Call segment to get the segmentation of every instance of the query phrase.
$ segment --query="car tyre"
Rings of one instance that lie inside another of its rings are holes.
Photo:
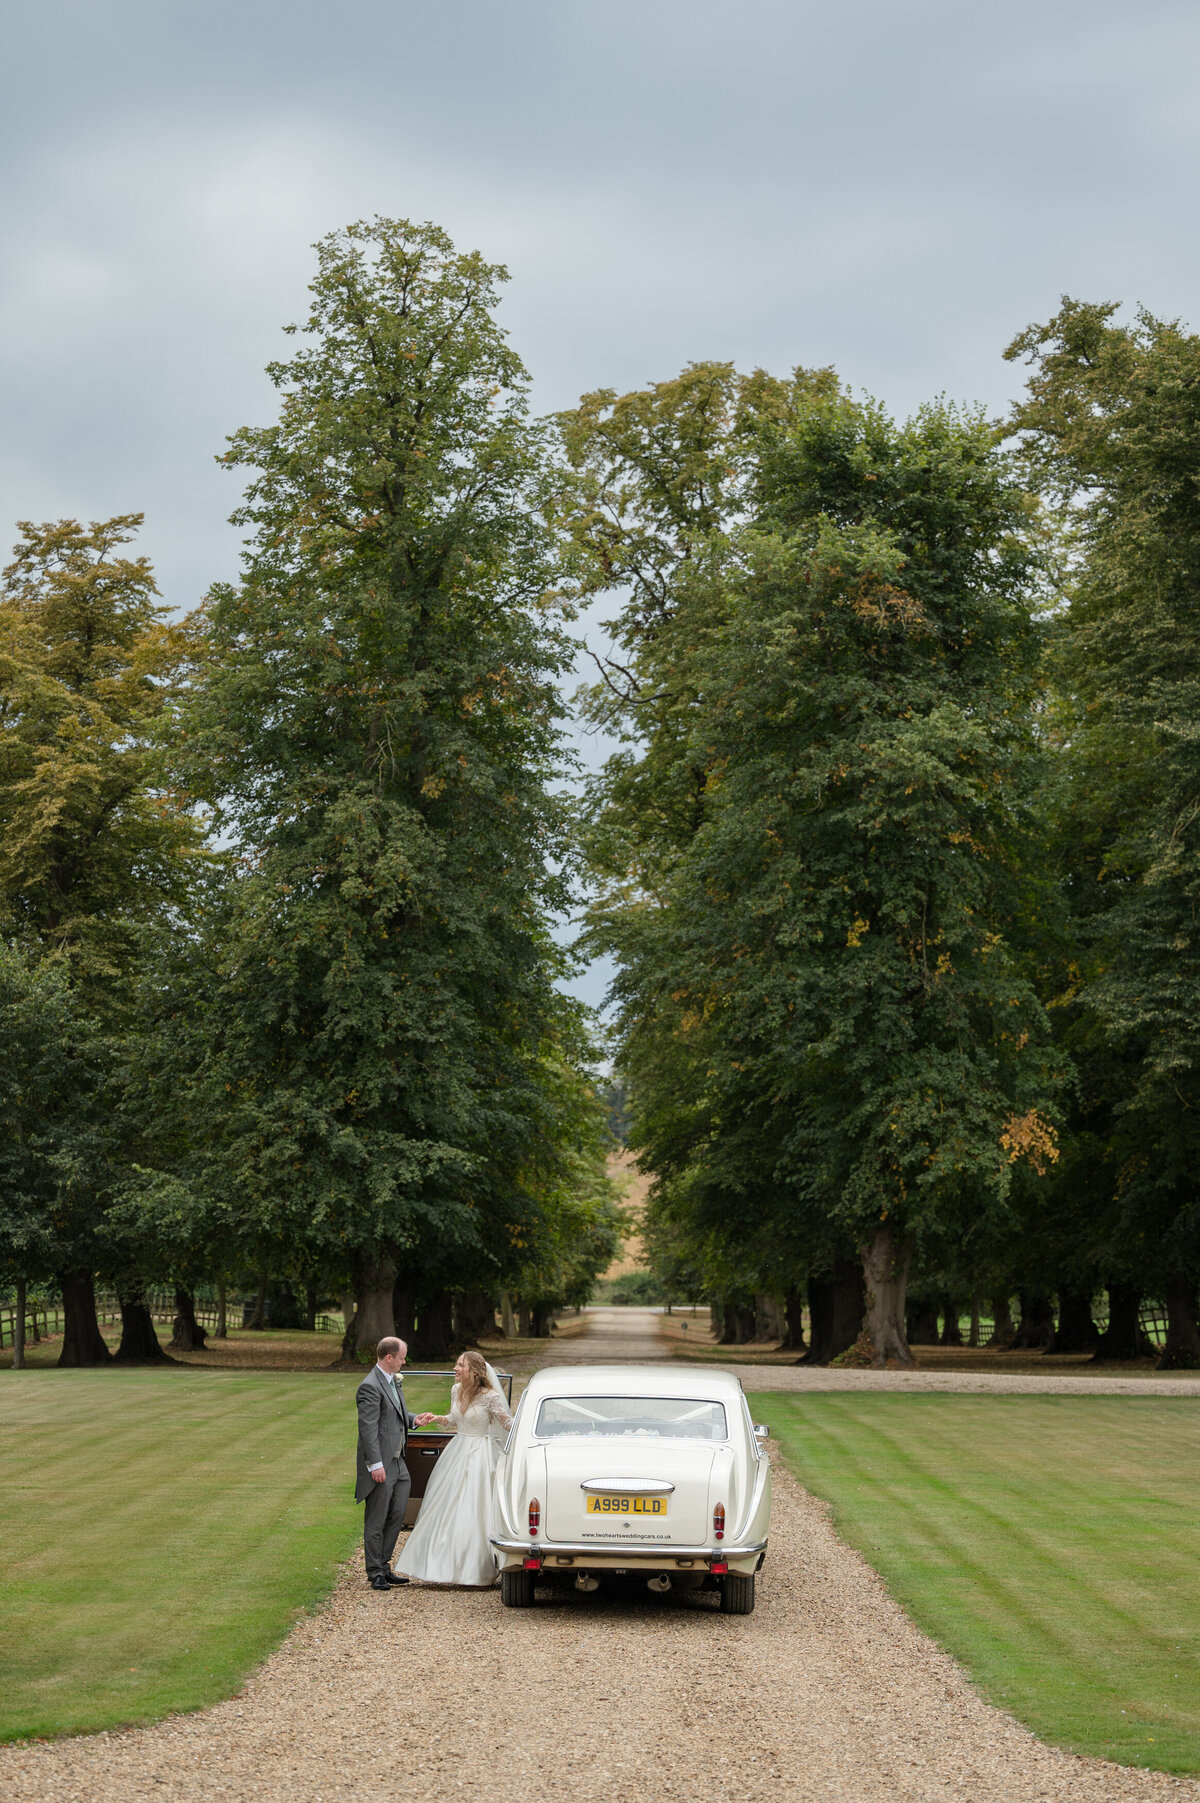
[[[501,1575],[501,1600],[504,1605],[513,1608],[528,1608],[534,1604],[534,1573],[522,1569],[504,1570]]]
[[[736,1614],[748,1614],[753,1611],[755,1600],[755,1575],[729,1574],[721,1581],[721,1597],[720,1608],[723,1613]]]

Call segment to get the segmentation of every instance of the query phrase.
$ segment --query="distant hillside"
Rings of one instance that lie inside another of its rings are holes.
[[[609,1155],[608,1169],[609,1177],[622,1186],[624,1192],[622,1206],[635,1220],[640,1220],[650,1179],[637,1170],[633,1156],[623,1147]],[[605,1282],[638,1269],[642,1268],[642,1242],[640,1236],[636,1234],[626,1241],[621,1255],[604,1274]]]

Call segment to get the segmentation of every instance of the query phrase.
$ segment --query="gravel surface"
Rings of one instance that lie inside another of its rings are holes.
[[[770,1552],[752,1617],[724,1617],[704,1594],[651,1597],[634,1582],[621,1594],[542,1594],[534,1611],[506,1611],[496,1593],[414,1587],[380,1595],[366,1590],[360,1559],[348,1567],[328,1609],[301,1624],[237,1697],[202,1714],[173,1718],[152,1728],[0,1749],[0,1789],[23,1803],[131,1803],[150,1798],[195,1803],[238,1797],[323,1803],[371,1794],[477,1796],[491,1803],[522,1803],[542,1793],[571,1803],[621,1797],[731,1803],[783,1798],[824,1803],[1116,1803],[1126,1799],[1200,1803],[1200,1784],[1054,1752],[973,1693],[956,1664],[917,1631],[866,1564],[831,1532],[826,1509],[779,1469]],[[650,1358],[657,1344],[622,1310],[624,1356]],[[588,1336],[590,1359],[617,1357],[616,1342],[601,1330]]]

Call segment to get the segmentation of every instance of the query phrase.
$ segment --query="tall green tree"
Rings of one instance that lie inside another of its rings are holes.
[[[1042,1009],[1013,937],[1026,907],[1027,797],[1034,749],[1030,718],[1039,653],[1026,534],[1029,507],[982,418],[930,407],[904,428],[839,392],[828,372],[801,372],[789,383],[723,378],[725,401],[708,462],[727,483],[723,512],[677,506],[669,522],[669,555],[654,565],[624,536],[653,581],[622,613],[626,690],[612,674],[600,702],[647,742],[615,760],[599,793],[594,841],[608,885],[597,912],[597,935],[620,956],[624,1043],[633,1052],[667,1027],[695,1071],[687,1104],[703,1131],[683,1138],[676,1165],[700,1216],[811,1236],[844,1234],[861,1249],[875,1356],[907,1359],[903,1288],[915,1240],[956,1220],[969,1233],[983,1197],[1003,1210],[1014,1160],[1050,1161],[1056,1061]],[[582,554],[599,549],[617,509],[595,505],[605,491],[641,524],[661,505],[671,424],[621,465],[605,435],[624,404],[606,401],[598,430],[584,409],[566,428],[593,505],[577,517]],[[674,463],[682,499],[699,458],[684,445]],[[644,1100],[649,1072],[643,1062],[630,1071]]]
[[[1200,942],[1196,925],[1200,894],[1200,753],[1195,730],[1200,711],[1200,513],[1195,473],[1200,459],[1200,336],[1143,312],[1129,325],[1116,323],[1116,306],[1067,301],[1051,320],[1020,335],[1007,354],[1031,364],[1028,392],[1013,418],[1031,467],[1060,511],[1072,551],[1065,578],[1069,599],[1058,662],[1064,797],[1059,819],[1064,873],[1080,947],[1075,979],[1063,998],[1085,1083],[1073,1161],[1078,1173],[1076,1211],[1085,1221],[1116,1312],[1124,1307],[1126,1354],[1139,1350],[1136,1295],[1145,1290],[1165,1296],[1169,1317],[1167,1364],[1200,1364],[1196,1296],[1200,1273]]]
[[[77,1192],[94,1178],[100,1124],[93,1039],[75,1001],[63,966],[6,936],[0,939],[0,1272],[17,1294],[16,1365],[23,1363],[23,1312],[28,1282],[49,1283],[63,1263],[78,1258],[80,1251]]]
[[[89,1034],[100,1035],[94,1050],[108,1088],[107,1113],[115,1123],[125,1110],[126,1039],[140,1010],[139,976],[149,937],[163,930],[185,904],[204,834],[187,798],[162,780],[156,738],[177,688],[184,644],[159,602],[149,562],[122,554],[143,516],[127,515],[85,526],[71,520],[20,526],[21,536],[0,585],[0,902],[20,939],[60,965]],[[88,1182],[77,1172],[69,1210],[60,1206],[55,1225],[57,1272],[67,1315],[61,1363],[82,1364],[108,1357],[94,1318],[93,1275],[106,1256],[105,1219],[123,1159],[120,1130],[114,1123]]]
[[[541,433],[528,421],[525,372],[493,316],[503,269],[457,251],[440,229],[380,219],[323,239],[297,354],[269,370],[281,397],[278,423],[234,435],[225,462],[250,473],[245,503],[233,517],[250,531],[241,581],[215,588],[195,621],[196,687],[180,720],[182,770],[236,850],[239,874],[210,925],[205,958],[213,977],[194,1039],[193,1108],[222,1129],[198,1179],[245,1232],[351,1270],[358,1300],[349,1353],[392,1330],[394,1289],[452,1280],[482,1245],[505,1242],[529,1204],[519,1176],[545,1120],[544,1067],[565,1032],[547,916],[563,903],[564,812],[548,786],[560,765],[557,675],[571,655],[552,587],[554,549],[541,506],[547,468]]]

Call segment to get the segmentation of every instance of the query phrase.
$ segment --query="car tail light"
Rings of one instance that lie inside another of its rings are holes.
[[[717,1575],[728,1574],[728,1563],[722,1559],[714,1559],[710,1561],[709,1569],[711,1573]]]
[[[540,1501],[535,1498],[529,1502],[528,1519],[528,1530],[531,1537],[537,1535],[540,1525]]]
[[[542,1561],[540,1557],[536,1556],[528,1556],[523,1559],[523,1570],[538,1572],[542,1569]]]
[[[725,1509],[723,1504],[719,1503],[715,1507],[713,1513],[713,1529],[715,1540],[720,1541],[724,1538],[725,1528]]]

